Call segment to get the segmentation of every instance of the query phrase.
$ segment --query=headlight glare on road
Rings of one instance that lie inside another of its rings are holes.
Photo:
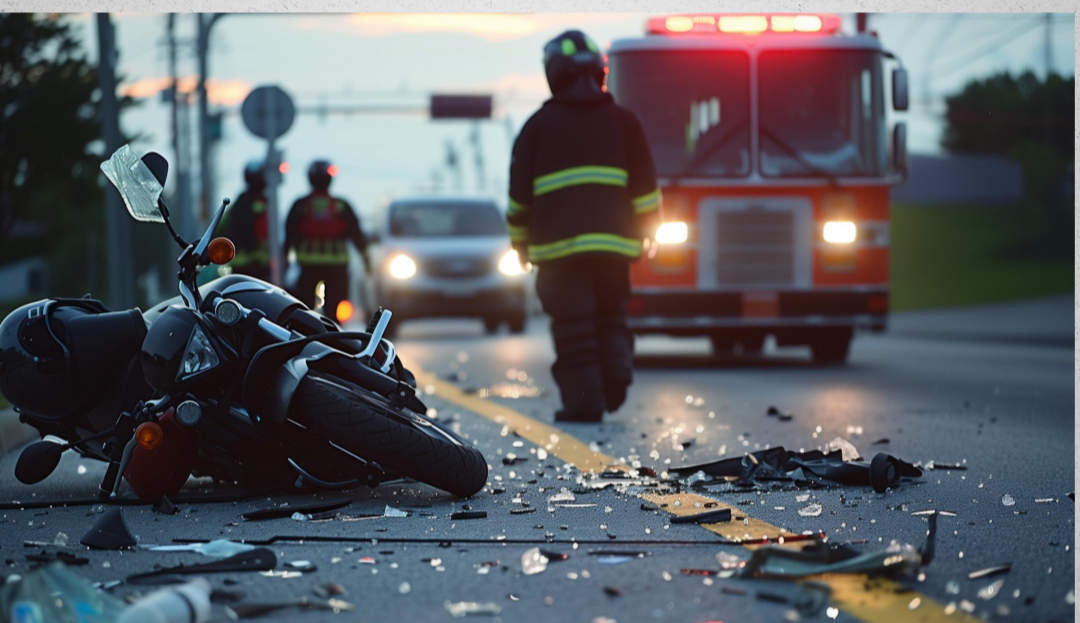
[[[685,222],[668,222],[660,225],[656,232],[655,238],[655,242],[659,244],[680,244],[686,242],[688,238],[688,229]]]
[[[403,280],[408,279],[415,275],[417,267],[415,261],[407,255],[399,254],[392,259],[388,268],[390,275],[395,278]]]
[[[856,228],[855,223],[848,221],[829,221],[824,224],[823,234],[823,238],[827,243],[844,244],[849,244],[854,242],[856,238]]]
[[[524,274],[524,271],[519,260],[518,251],[511,249],[503,254],[498,264],[499,273],[509,276],[515,276]]]

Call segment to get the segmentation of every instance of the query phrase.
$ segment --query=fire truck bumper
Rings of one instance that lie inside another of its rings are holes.
[[[889,291],[886,287],[838,290],[742,291],[712,291],[634,290],[629,305],[628,320],[631,331],[638,334],[659,333],[674,335],[704,335],[730,329],[749,329],[766,332],[819,327],[847,328],[883,331],[887,325]]]

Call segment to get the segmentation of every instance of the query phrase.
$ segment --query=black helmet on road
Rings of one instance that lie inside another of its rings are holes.
[[[549,41],[544,48],[544,62],[546,78],[553,94],[557,94],[567,90],[579,83],[589,90],[599,91],[604,81],[606,64],[600,49],[593,40],[579,30],[569,30]]]
[[[329,188],[331,180],[337,173],[337,167],[326,160],[316,160],[310,166],[308,172],[308,178],[313,188],[318,191],[325,191]]]
[[[263,161],[259,160],[249,160],[244,168],[244,180],[248,187],[255,189],[260,189],[265,188],[267,184],[265,174],[265,169]]]

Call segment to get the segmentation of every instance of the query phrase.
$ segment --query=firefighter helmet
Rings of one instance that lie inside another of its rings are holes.
[[[553,94],[557,94],[570,88],[582,78],[588,78],[584,82],[590,87],[594,85],[598,90],[603,85],[606,67],[605,59],[596,43],[579,30],[569,30],[549,41],[544,47],[544,62],[546,77]]]

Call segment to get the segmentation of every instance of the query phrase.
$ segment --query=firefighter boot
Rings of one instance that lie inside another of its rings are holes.
[[[559,388],[563,406],[555,415],[555,420],[562,422],[601,422],[605,405],[602,375],[598,367],[577,368],[557,370],[553,368],[553,376]]]
[[[599,319],[597,324],[598,344],[603,377],[606,411],[614,413],[625,401],[628,387],[632,381],[633,336],[629,331],[624,317],[605,317]]]

